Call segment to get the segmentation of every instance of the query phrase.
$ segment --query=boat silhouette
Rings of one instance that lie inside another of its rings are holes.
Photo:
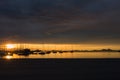
[[[42,51],[38,53],[41,55],[45,55],[47,53],[43,51]]]

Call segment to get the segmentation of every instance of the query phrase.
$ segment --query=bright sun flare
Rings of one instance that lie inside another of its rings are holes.
[[[6,47],[7,49],[11,49],[15,47],[13,44],[7,44]]]
[[[7,56],[4,58],[9,59],[13,58],[11,57],[13,56]]]

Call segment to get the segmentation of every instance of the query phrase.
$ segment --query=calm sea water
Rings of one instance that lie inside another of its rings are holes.
[[[37,54],[23,55],[11,54],[13,55],[7,55],[0,58],[13,59],[17,59],[30,58],[34,59],[41,58],[74,58],[72,59],[77,58],[120,58],[120,52],[76,52],[72,53],[57,53],[43,54]]]

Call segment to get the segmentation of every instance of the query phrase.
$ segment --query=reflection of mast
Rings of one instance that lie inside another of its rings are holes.
[[[20,50],[20,44],[18,42],[16,45],[16,50]]]
[[[43,40],[43,50],[45,50],[45,44]]]
[[[5,46],[6,40],[3,40],[3,50],[6,51],[6,47]]]
[[[20,45],[20,50],[23,49],[23,46],[21,42]]]
[[[26,44],[24,43],[23,45],[23,49],[25,49],[26,48]]]

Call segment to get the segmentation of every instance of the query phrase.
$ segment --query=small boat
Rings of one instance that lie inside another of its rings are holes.
[[[53,50],[53,51],[51,52],[56,53],[58,52]]]
[[[50,54],[52,52],[50,51],[46,51],[46,54]]]
[[[63,53],[63,51],[59,51],[59,53]]]
[[[45,55],[47,53],[43,52],[39,52],[40,55]]]
[[[72,51],[74,50],[70,51],[72,53],[75,51]]]

